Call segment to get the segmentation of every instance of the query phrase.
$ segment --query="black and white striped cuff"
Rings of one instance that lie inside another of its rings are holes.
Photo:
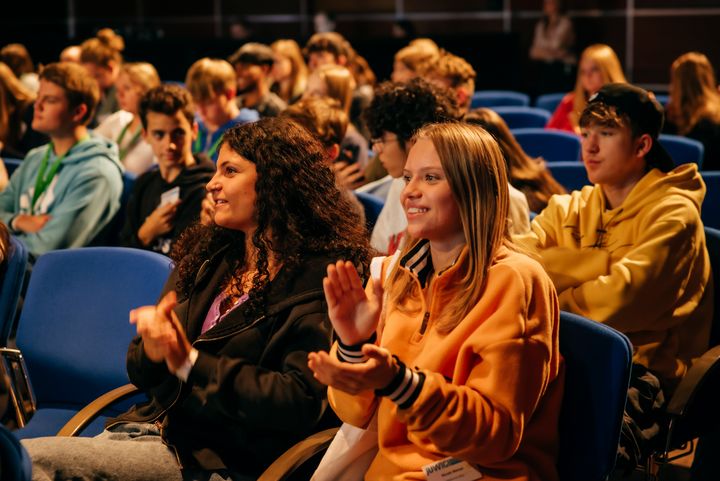
[[[369,339],[360,343],[352,345],[343,344],[338,338],[337,358],[342,362],[353,363],[362,363],[370,359],[362,353],[362,346],[365,344],[374,344],[377,338],[376,333],[373,333]]]
[[[398,372],[389,385],[384,388],[375,391],[376,395],[386,397],[397,404],[400,409],[406,409],[412,405],[419,395],[422,389],[425,379],[425,375],[423,372],[410,369],[395,356],[393,356],[398,364],[399,368]]]

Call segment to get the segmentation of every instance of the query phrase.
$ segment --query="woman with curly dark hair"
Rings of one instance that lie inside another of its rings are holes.
[[[90,479],[99,472],[113,473],[115,479],[181,479],[181,474],[212,479],[254,480],[285,449],[314,431],[326,408],[326,391],[307,367],[308,352],[329,349],[331,330],[321,284],[327,265],[346,256],[364,273],[371,255],[364,226],[349,214],[352,208],[335,186],[334,175],[324,162],[325,150],[305,129],[285,118],[268,118],[227,130],[220,150],[216,173],[207,186],[215,203],[214,225],[190,228],[181,238],[172,254],[177,266],[166,286],[166,294],[157,306],[147,306],[131,311],[131,321],[137,324],[138,335],[129,348],[127,364],[130,381],[148,393],[151,402],[133,407],[129,412],[111,421],[105,432],[95,438],[37,439],[33,443],[34,472],[46,471],[50,480],[61,471],[63,477]]]

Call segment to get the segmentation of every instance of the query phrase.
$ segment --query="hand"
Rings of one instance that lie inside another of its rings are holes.
[[[372,344],[365,344],[362,349],[363,353],[370,358],[365,362],[356,364],[343,362],[323,351],[310,353],[308,357],[308,365],[313,372],[316,379],[322,383],[353,395],[369,389],[381,389],[387,387],[398,372],[399,366],[388,350]]]
[[[142,336],[144,352],[152,362],[160,362],[164,361],[167,355],[169,345],[175,341],[176,337],[176,333],[171,321],[169,323],[168,312],[172,310],[176,303],[176,296],[173,290],[161,299],[157,306],[144,306],[130,311],[130,323],[136,325],[138,335]]]
[[[339,188],[351,189],[351,190],[363,185],[364,176],[359,164],[355,163],[349,164],[345,161],[338,161],[331,165],[332,169],[335,174],[336,184]]]
[[[361,280],[353,264],[348,261],[339,261],[335,264],[328,265],[327,276],[323,280],[323,287],[328,306],[328,313],[334,329],[342,342],[347,345],[354,345],[369,339],[376,329],[378,324],[382,305],[383,290],[381,284],[370,279],[372,287],[370,296],[368,296],[363,288]]]
[[[12,220],[12,227],[16,230],[30,234],[39,232],[52,217],[48,214],[31,215],[27,214],[19,214]]]
[[[212,194],[208,193],[203,199],[201,204],[200,221],[202,225],[209,226],[214,223],[214,215],[215,213],[214,202],[212,198]]]
[[[177,212],[177,208],[181,201],[177,201],[157,207],[145,220],[138,232],[138,237],[144,246],[150,245],[154,239],[160,235],[170,232],[173,228],[173,220]]]
[[[174,310],[170,309],[165,315],[169,314],[169,319],[174,331],[175,335],[173,339],[168,345],[166,356],[166,363],[171,373],[175,373],[184,364],[190,353],[192,347],[186,335],[178,317]]]

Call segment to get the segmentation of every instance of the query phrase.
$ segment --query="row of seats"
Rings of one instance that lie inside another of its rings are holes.
[[[471,108],[488,107],[490,108],[514,106],[519,107],[528,107],[531,105],[530,96],[524,93],[510,90],[481,90],[474,93],[471,100]],[[539,95],[535,100],[534,106],[551,114],[555,111],[558,105],[566,94],[568,93],[564,92]],[[656,99],[663,105],[667,105],[669,99],[668,95],[659,94],[655,94]]]

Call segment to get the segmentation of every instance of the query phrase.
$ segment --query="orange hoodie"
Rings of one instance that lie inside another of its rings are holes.
[[[378,420],[379,451],[364,478],[368,481],[426,480],[421,467],[449,456],[459,458],[477,467],[485,480],[514,480],[553,481],[558,479],[556,464],[559,414],[562,395],[562,363],[558,346],[558,301],[553,285],[538,263],[526,256],[503,247],[498,252],[488,272],[485,291],[475,305],[449,334],[439,334],[434,324],[457,291],[457,281],[462,278],[467,266],[467,248],[454,265],[436,277],[426,298],[421,288],[432,269],[428,242],[422,240],[400,262],[398,268],[409,271],[417,284],[414,294],[402,300],[402,306],[386,305],[378,336],[380,345],[388,349],[413,370],[407,369],[405,390],[381,398],[370,390],[355,396],[329,388],[330,403],[342,420],[364,428],[377,410]]]

